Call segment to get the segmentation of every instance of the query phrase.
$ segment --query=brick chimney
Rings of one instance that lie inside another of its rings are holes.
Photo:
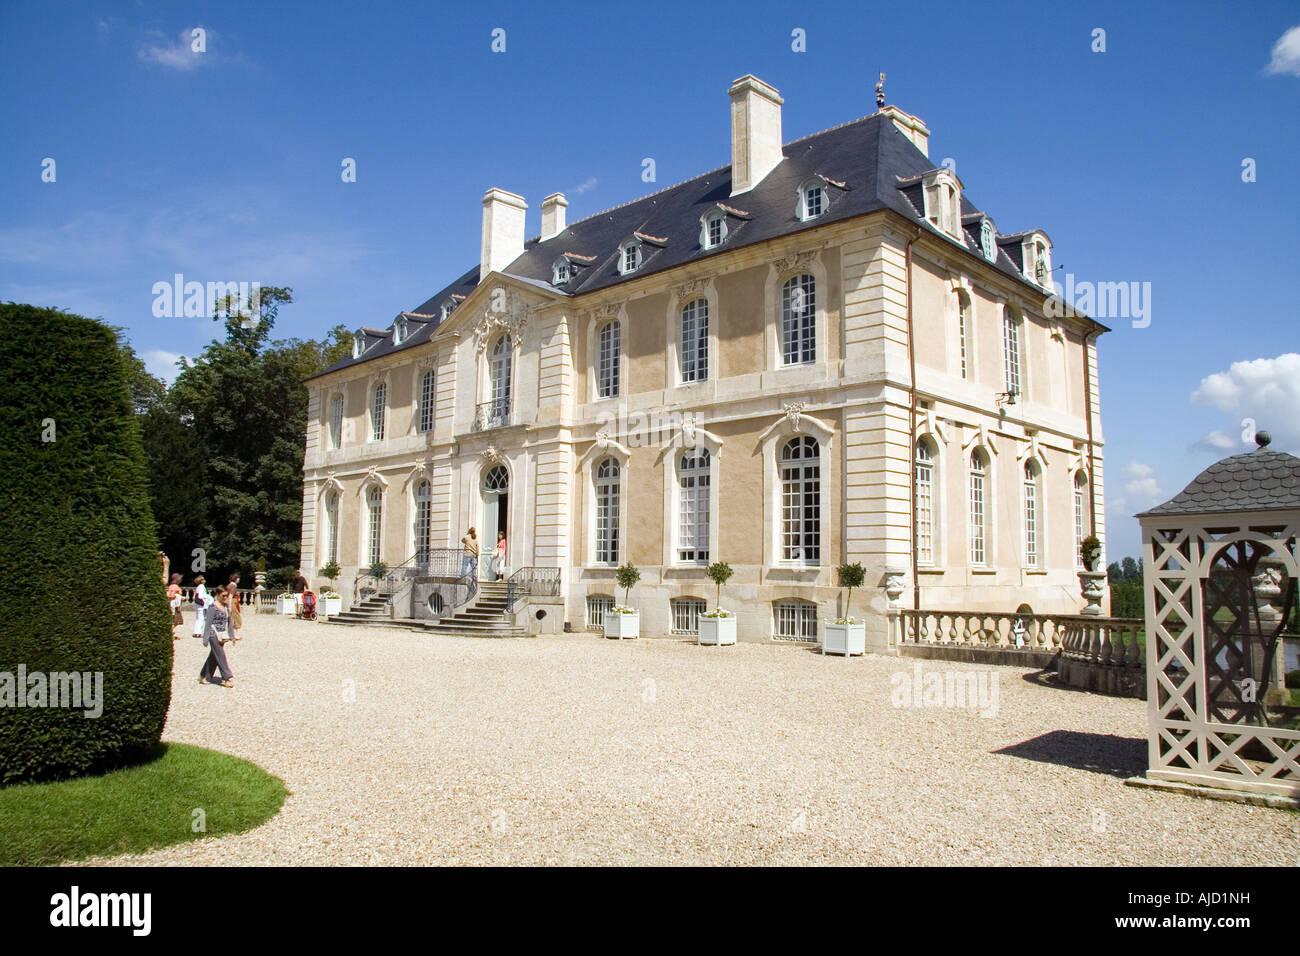
[[[525,218],[527,205],[523,197],[497,188],[487,189],[482,201],[483,206],[481,257],[481,275],[485,276],[492,271],[500,272],[523,253],[525,238]]]
[[[566,208],[568,204],[567,200],[562,193],[555,193],[546,197],[541,203],[542,225],[540,239],[544,241],[554,237],[566,229]]]
[[[892,105],[883,107],[881,114],[892,120],[895,126],[915,144],[920,151],[928,157],[928,137],[930,132],[928,128],[918,117],[911,115]]]
[[[783,100],[776,89],[752,75],[746,75],[734,81],[728,92],[731,99],[732,196],[747,192],[762,181],[783,159],[782,146],[781,111]]]

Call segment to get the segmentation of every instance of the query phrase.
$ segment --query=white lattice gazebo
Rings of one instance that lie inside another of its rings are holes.
[[[1300,457],[1267,450],[1268,435],[1260,432],[1256,451],[1230,457],[1209,467],[1173,499],[1138,516],[1143,535],[1149,739],[1148,785],[1192,786],[1212,795],[1255,794],[1257,800],[1300,805],[1300,707],[1293,706],[1285,684],[1283,642],[1296,631],[1294,606],[1300,569],[1296,542],[1300,532]]]

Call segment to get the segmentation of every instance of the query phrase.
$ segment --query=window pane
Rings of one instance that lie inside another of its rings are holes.
[[[433,371],[429,370],[422,375],[421,382],[419,417],[419,429],[423,434],[432,430],[434,418],[435,376]]]
[[[620,325],[616,322],[611,322],[601,327],[598,337],[597,374],[598,394],[602,399],[619,395],[620,351]]]
[[[686,305],[681,314],[681,346],[679,358],[681,378],[682,382],[694,382],[706,380],[708,372],[708,304],[706,299],[698,299]]]
[[[597,563],[616,564],[618,559],[619,511],[620,486],[618,464],[612,459],[605,459],[598,467],[596,477],[596,554],[595,559]]]
[[[678,560],[683,561],[707,561],[709,556],[710,490],[709,455],[706,449],[686,452],[679,460],[679,541]]]
[[[971,458],[970,485],[970,560],[973,565],[984,565],[986,560],[985,478],[983,461],[977,453]]]
[[[375,387],[373,394],[372,413],[372,440],[378,441],[383,440],[385,432],[386,402],[386,386],[383,382]]]
[[[780,470],[782,486],[782,560],[815,563],[820,560],[820,478],[819,445],[810,437],[792,439],[782,449]]]
[[[796,364],[814,362],[816,358],[815,325],[816,305],[815,280],[812,275],[805,274],[788,280],[782,287],[781,316],[782,358],[784,364]]]
[[[930,565],[934,564],[933,466],[933,462],[928,446],[923,441],[917,445],[916,476],[916,517],[917,559],[919,564]]]

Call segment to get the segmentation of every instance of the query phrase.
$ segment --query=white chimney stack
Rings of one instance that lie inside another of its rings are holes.
[[[783,159],[782,147],[781,108],[783,101],[777,90],[752,75],[746,75],[734,81],[728,92],[731,99],[732,196],[746,192],[761,182]]]
[[[481,277],[493,271],[500,272],[523,253],[525,240],[525,220],[527,205],[523,197],[497,188],[487,189],[482,201],[483,205],[481,258]]]
[[[564,231],[566,227],[566,208],[568,204],[567,200],[562,193],[555,193],[546,197],[541,203],[542,225],[540,239],[544,241],[554,237]]]

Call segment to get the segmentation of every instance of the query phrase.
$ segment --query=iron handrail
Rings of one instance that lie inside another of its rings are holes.
[[[560,569],[545,567],[522,567],[515,571],[507,581],[507,597],[506,612],[513,612],[519,600],[526,596],[558,596],[560,592]]]

